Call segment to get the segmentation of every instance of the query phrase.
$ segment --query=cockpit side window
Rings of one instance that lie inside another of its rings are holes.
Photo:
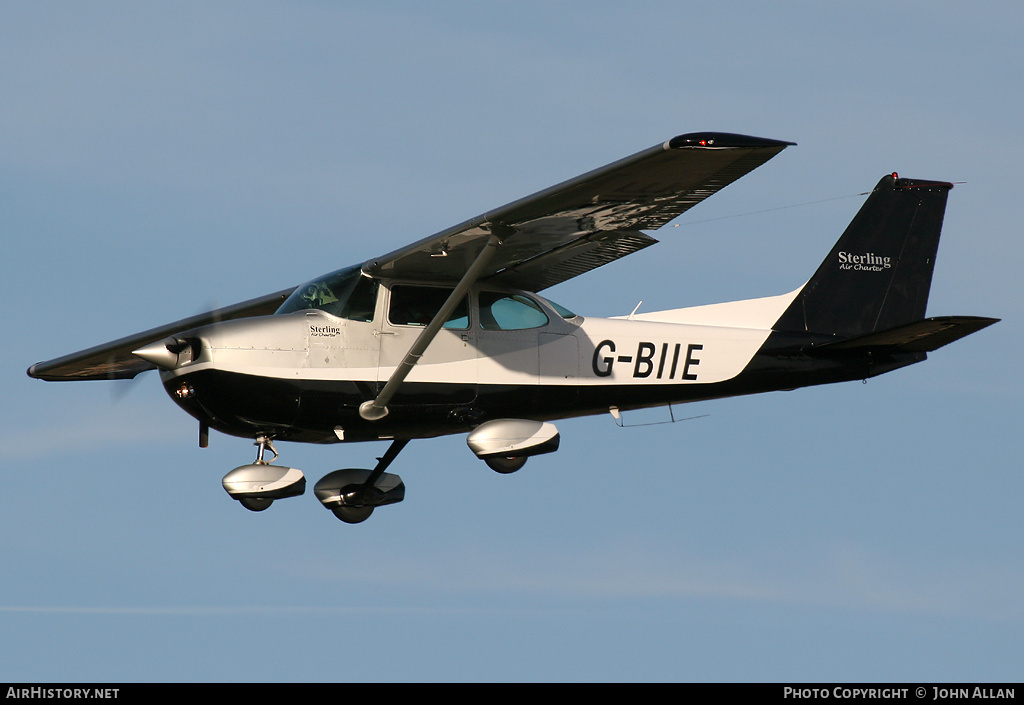
[[[363,276],[358,266],[332,273],[298,287],[279,308],[275,314],[285,314],[308,309],[319,309],[338,317],[356,321],[368,322],[373,320],[379,284],[376,280]]]
[[[453,289],[448,288],[406,285],[393,285],[391,289],[391,295],[388,321],[394,325],[427,326],[447,300]],[[454,329],[465,329],[469,327],[469,312],[468,299],[464,297],[444,324],[443,328]]]
[[[521,330],[541,327],[549,323],[548,317],[534,301],[523,295],[481,291],[478,296],[479,304],[480,326],[483,330]]]
[[[577,318],[577,314],[553,301],[549,299],[543,299],[548,303],[563,319],[570,320]]]

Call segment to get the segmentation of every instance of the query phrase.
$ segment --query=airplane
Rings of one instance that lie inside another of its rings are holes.
[[[952,183],[884,175],[812,277],[796,290],[778,296],[606,318],[579,315],[537,293],[658,242],[650,234],[795,143],[720,132],[685,134],[458,224],[395,251],[270,294],[161,326],[29,367],[30,377],[52,381],[126,379],[155,368],[170,399],[199,422],[199,445],[206,448],[211,430],[256,441],[256,461],[231,470],[221,482],[228,495],[250,511],[265,511],[274,501],[304,494],[306,481],[301,470],[272,463],[279,456],[273,442],[332,443],[391,440],[374,469],[347,468],[330,472],[314,485],[314,494],[339,520],[354,524],[366,520],[376,508],[404,500],[404,481],[387,470],[410,440],[465,433],[470,450],[498,473],[515,473],[531,457],[556,451],[561,437],[553,421],[683,403],[870,378],[925,360],[930,352],[999,321],[975,316],[924,317],[947,198]]]

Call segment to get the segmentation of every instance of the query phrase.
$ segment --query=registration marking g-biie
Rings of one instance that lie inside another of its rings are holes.
[[[660,347],[653,342],[639,341],[633,355],[620,354],[612,355],[618,351],[615,341],[605,339],[596,346],[592,358],[592,372],[599,377],[607,377],[612,375],[616,363],[627,365],[632,364],[632,378],[637,379],[651,378],[673,380],[679,371],[679,381],[697,381],[696,367],[702,362],[695,354],[704,349],[703,344],[691,343],[686,345],[684,355],[682,343],[661,343]]]

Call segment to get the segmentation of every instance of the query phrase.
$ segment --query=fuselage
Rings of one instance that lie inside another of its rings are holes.
[[[376,395],[405,355],[447,290],[443,287],[383,280],[357,311],[313,299],[314,307],[208,326],[183,334],[190,350],[174,368],[161,372],[165,389],[182,408],[208,426],[227,434],[248,437],[267,434],[283,440],[321,443],[399,438],[421,438],[468,431],[484,421],[507,417],[547,420],[701,400],[867,377],[916,361],[910,358],[881,365],[859,361],[814,359],[799,352],[811,338],[774,333],[770,327],[798,292],[778,297],[614,318],[578,317],[534,293],[477,285],[430,345],[392,400],[387,417],[372,422],[359,417],[358,406]]]

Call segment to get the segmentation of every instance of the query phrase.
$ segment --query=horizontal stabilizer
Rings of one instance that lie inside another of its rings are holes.
[[[1000,320],[986,317],[958,316],[929,318],[901,326],[838,341],[812,346],[811,353],[832,355],[862,354],[868,352],[891,353],[911,353],[930,352],[980,330]]]

